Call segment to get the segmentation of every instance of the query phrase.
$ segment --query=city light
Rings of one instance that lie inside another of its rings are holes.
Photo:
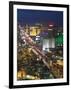
[[[48,31],[52,31],[53,29],[48,28]]]
[[[54,12],[50,11],[50,12],[36,10],[35,13],[33,10],[33,12],[29,10],[30,14],[31,12],[30,16],[29,13],[25,15],[27,16],[25,16],[21,17],[21,14],[18,14],[19,16],[18,22],[20,22],[20,25],[18,25],[18,33],[17,38],[18,36],[17,43],[17,55],[18,53],[17,58],[17,80],[31,80],[48,79],[54,79],[63,78],[63,25],[62,20],[63,19],[59,19],[59,21],[58,23],[58,18],[56,18],[57,15],[61,18],[64,18],[60,16],[61,15],[57,13],[56,11]],[[22,10],[24,11],[22,11],[20,12],[26,13],[26,11],[28,12],[28,10]],[[63,15],[63,12],[58,12],[62,15]],[[21,24],[22,22],[22,26],[21,28]],[[49,13],[49,16],[48,14]],[[27,43],[24,43],[25,42]],[[22,68],[24,69],[21,69]]]

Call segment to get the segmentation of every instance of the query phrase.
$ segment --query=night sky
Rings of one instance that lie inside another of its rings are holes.
[[[63,24],[63,12],[61,11],[49,11],[35,10],[31,10],[21,9],[17,9],[17,20],[19,24],[24,25],[24,24],[35,25],[37,23],[46,24],[44,23],[48,24],[48,22],[53,22],[55,26],[61,26],[62,28]]]

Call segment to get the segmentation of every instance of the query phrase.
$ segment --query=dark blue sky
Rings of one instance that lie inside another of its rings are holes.
[[[17,18],[18,24],[19,22],[22,26],[24,24],[28,24],[32,25],[30,24],[43,23],[41,24],[45,23],[48,24],[48,22],[52,22],[56,25],[54,26],[63,26],[63,12],[61,11],[48,11],[34,10],[30,10],[22,9],[18,9],[17,12]]]

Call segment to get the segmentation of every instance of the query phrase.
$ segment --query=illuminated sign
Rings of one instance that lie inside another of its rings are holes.
[[[35,27],[31,27],[30,30],[30,36],[36,36],[40,33],[40,29]]]

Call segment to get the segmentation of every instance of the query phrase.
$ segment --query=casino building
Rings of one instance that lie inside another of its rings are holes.
[[[61,27],[54,26],[53,23],[48,23],[48,25],[44,24],[38,24],[38,23],[34,25],[29,26],[31,25],[27,25],[23,26],[26,27],[24,29],[27,34],[34,40],[38,48],[39,47],[41,50],[45,51],[49,52],[47,51],[52,51],[56,49],[57,51],[57,49],[61,49],[62,51],[63,45],[63,28]]]

